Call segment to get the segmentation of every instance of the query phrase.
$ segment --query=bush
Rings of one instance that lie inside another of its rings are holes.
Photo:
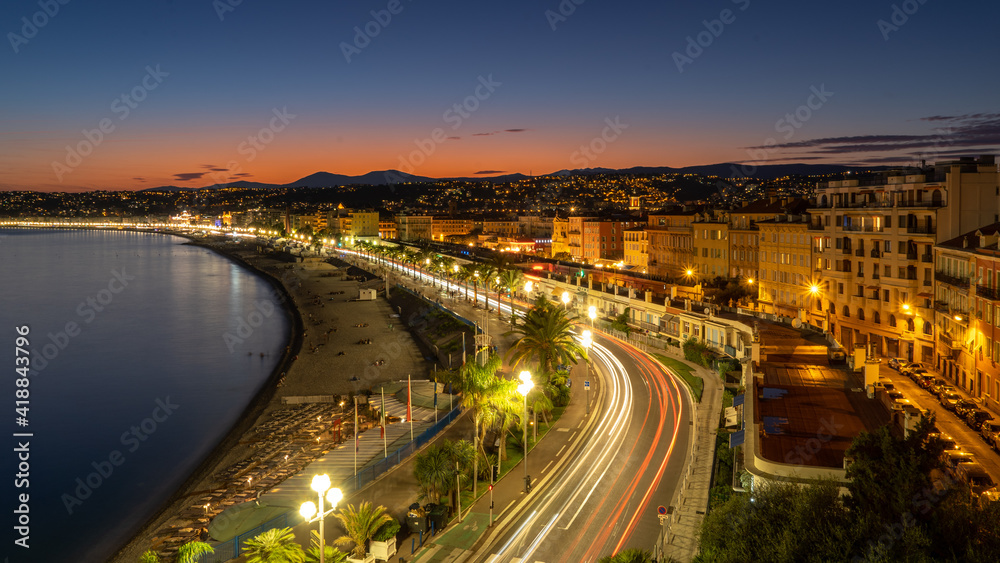
[[[394,518],[381,526],[372,537],[372,541],[380,541],[382,542],[387,541],[395,537],[399,532],[401,528],[399,521]]]
[[[685,341],[682,347],[685,359],[695,363],[704,367],[711,367],[714,354],[705,345],[697,341],[695,338],[692,337]]]

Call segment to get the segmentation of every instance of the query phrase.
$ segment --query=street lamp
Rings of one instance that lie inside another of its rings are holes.
[[[561,299],[565,307],[567,312],[568,312],[568,305],[571,299],[570,294],[566,291],[565,290],[562,294]]]
[[[320,563],[325,563],[324,528],[324,518],[335,510],[337,503],[343,498],[342,491],[338,488],[330,488],[331,482],[327,474],[313,476],[311,487],[318,495],[318,506],[310,501],[304,502],[300,507],[299,513],[306,520],[307,525],[319,520],[319,541]],[[330,504],[329,510],[324,510],[324,497]]]
[[[586,406],[586,413],[589,414],[589,385],[587,379],[589,372],[589,352],[593,343],[592,334],[590,330],[585,330],[582,332],[581,345],[587,353],[587,358],[585,364],[585,386],[586,398],[585,402]],[[594,314],[593,307],[591,307],[590,315]],[[594,319],[592,315],[590,319]]]
[[[527,472],[528,446],[527,437],[527,397],[533,387],[533,383],[531,379],[531,375],[529,371],[522,371],[518,378],[523,382],[517,387],[517,391],[524,397],[524,433],[523,437],[524,449],[523,469],[525,488],[525,493],[530,492],[530,484]]]
[[[594,322],[596,318],[597,315],[596,306],[592,305],[588,307],[588,316],[591,320],[592,328],[594,327]]]

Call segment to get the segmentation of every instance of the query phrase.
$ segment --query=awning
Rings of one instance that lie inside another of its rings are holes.
[[[745,394],[739,394],[733,398],[733,407],[741,406],[744,402]]]
[[[725,427],[732,427],[738,425],[738,415],[736,409],[732,407],[727,407],[724,409],[725,417]]]
[[[920,293],[916,296],[923,298],[932,298],[934,297],[933,293]]]
[[[729,444],[731,448],[738,446],[743,445],[745,438],[745,430],[740,430],[730,434]]]

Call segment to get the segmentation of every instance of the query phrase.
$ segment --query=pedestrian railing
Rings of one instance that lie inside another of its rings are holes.
[[[434,437],[461,414],[462,408],[458,406],[411,441],[377,462],[364,468],[353,477],[338,484],[345,496],[364,487],[406,459]],[[292,527],[302,523],[302,518],[294,511],[289,511],[227,541],[212,545],[215,551],[211,554],[204,554],[198,559],[199,563],[221,563],[237,558],[245,547],[245,542],[266,531],[277,528]]]

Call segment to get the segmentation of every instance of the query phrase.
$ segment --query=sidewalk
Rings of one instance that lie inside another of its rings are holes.
[[[691,429],[693,439],[686,469],[669,507],[673,510],[666,522],[667,537],[660,536],[654,550],[654,555],[663,554],[662,560],[692,561],[697,553],[699,532],[707,510],[714,466],[714,455],[716,444],[716,433],[720,417],[724,387],[718,375],[707,368],[696,366],[695,371],[705,382],[701,403],[695,403],[694,424]]]

